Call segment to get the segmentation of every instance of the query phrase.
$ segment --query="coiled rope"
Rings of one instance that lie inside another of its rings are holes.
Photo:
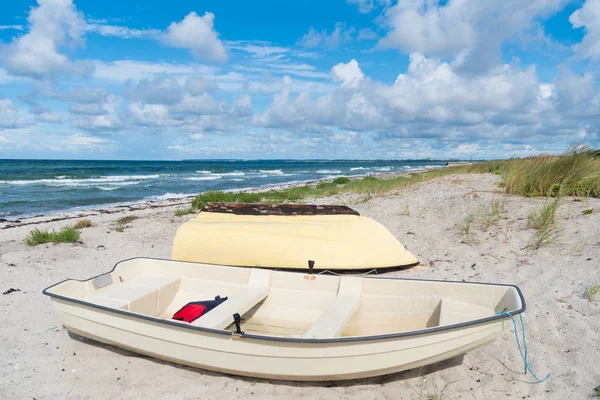
[[[530,363],[527,361],[528,353],[527,343],[525,335],[525,327],[523,319],[522,314],[519,314],[520,321],[521,325],[522,339],[522,345],[519,339],[516,320],[510,313],[506,312],[499,312],[496,314],[501,314],[510,317],[513,323],[515,336],[519,352],[524,363],[525,371],[525,375],[528,371],[539,384],[547,380],[551,375],[549,372],[543,379],[539,379],[531,368]]]

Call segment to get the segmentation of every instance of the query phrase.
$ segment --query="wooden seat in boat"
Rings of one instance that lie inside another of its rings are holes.
[[[237,313],[242,316],[251,309],[268,296],[271,271],[267,270],[253,269],[250,275],[247,289],[238,292],[234,295],[228,297],[228,300],[222,303],[208,313],[191,323],[195,326],[214,329],[224,329],[233,323],[233,314]]]
[[[318,338],[339,337],[358,308],[362,290],[362,280],[357,277],[341,277],[337,297],[332,301],[326,309],[304,335],[307,337]]]

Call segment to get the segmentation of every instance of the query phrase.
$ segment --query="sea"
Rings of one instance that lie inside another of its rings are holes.
[[[137,161],[49,160],[0,160],[0,218],[9,220],[64,211],[80,210],[185,197],[212,190],[235,191],[270,187],[285,184],[298,184],[337,177],[413,171],[444,166],[447,160],[225,160]]]

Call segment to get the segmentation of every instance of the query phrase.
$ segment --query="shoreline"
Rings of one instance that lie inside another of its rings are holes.
[[[122,212],[130,212],[143,210],[183,206],[188,207],[193,199],[198,195],[206,192],[199,192],[190,196],[168,198],[161,200],[141,200],[128,203],[117,203],[113,205],[108,204],[84,208],[59,211],[13,219],[4,218],[0,218],[0,230],[10,229],[24,226],[35,225],[51,222],[56,222],[91,217],[100,215],[115,214]],[[259,187],[224,190],[224,192],[238,192],[259,193],[267,191],[276,190],[275,191],[304,186],[315,186],[321,182],[331,182],[338,176],[300,182],[276,184],[269,184]],[[400,176],[422,173],[426,171],[438,168],[445,168],[450,165],[445,166],[415,169],[416,170],[401,172],[385,172],[347,176],[351,180],[363,179],[366,176],[373,176],[379,179],[391,179]]]

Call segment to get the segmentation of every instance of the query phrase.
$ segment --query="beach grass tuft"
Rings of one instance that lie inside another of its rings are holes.
[[[119,225],[124,225],[140,218],[134,215],[127,215],[129,216],[124,216],[116,220],[116,223]]]
[[[195,208],[191,207],[183,209],[176,209],[174,215],[177,216],[182,216],[195,213],[197,211]]]
[[[556,198],[548,202],[539,210],[534,211],[528,215],[527,220],[526,227],[529,228],[535,229],[536,231],[530,240],[527,247],[535,250],[553,243],[556,236],[556,212],[560,203],[560,198]]]
[[[587,289],[587,293],[589,301],[594,301],[597,297],[597,296],[600,292],[600,284],[596,284]]]
[[[138,219],[140,217],[133,215],[127,215],[129,216],[124,216],[117,219],[115,222],[116,225],[114,229],[118,232],[122,232],[127,228],[126,224]]]
[[[338,177],[334,179],[332,183],[336,184],[337,185],[341,185],[349,183],[351,180],[347,177]]]
[[[582,215],[591,215],[593,213],[593,209],[586,209],[582,211]]]
[[[53,231],[52,232],[36,229],[30,231],[25,240],[29,246],[34,246],[45,243],[69,243],[76,242],[80,239],[81,232],[74,228],[70,227],[66,227],[57,232]]]
[[[87,228],[92,226],[92,224],[91,220],[87,219],[84,219],[77,221],[73,226],[74,229],[80,229]]]

